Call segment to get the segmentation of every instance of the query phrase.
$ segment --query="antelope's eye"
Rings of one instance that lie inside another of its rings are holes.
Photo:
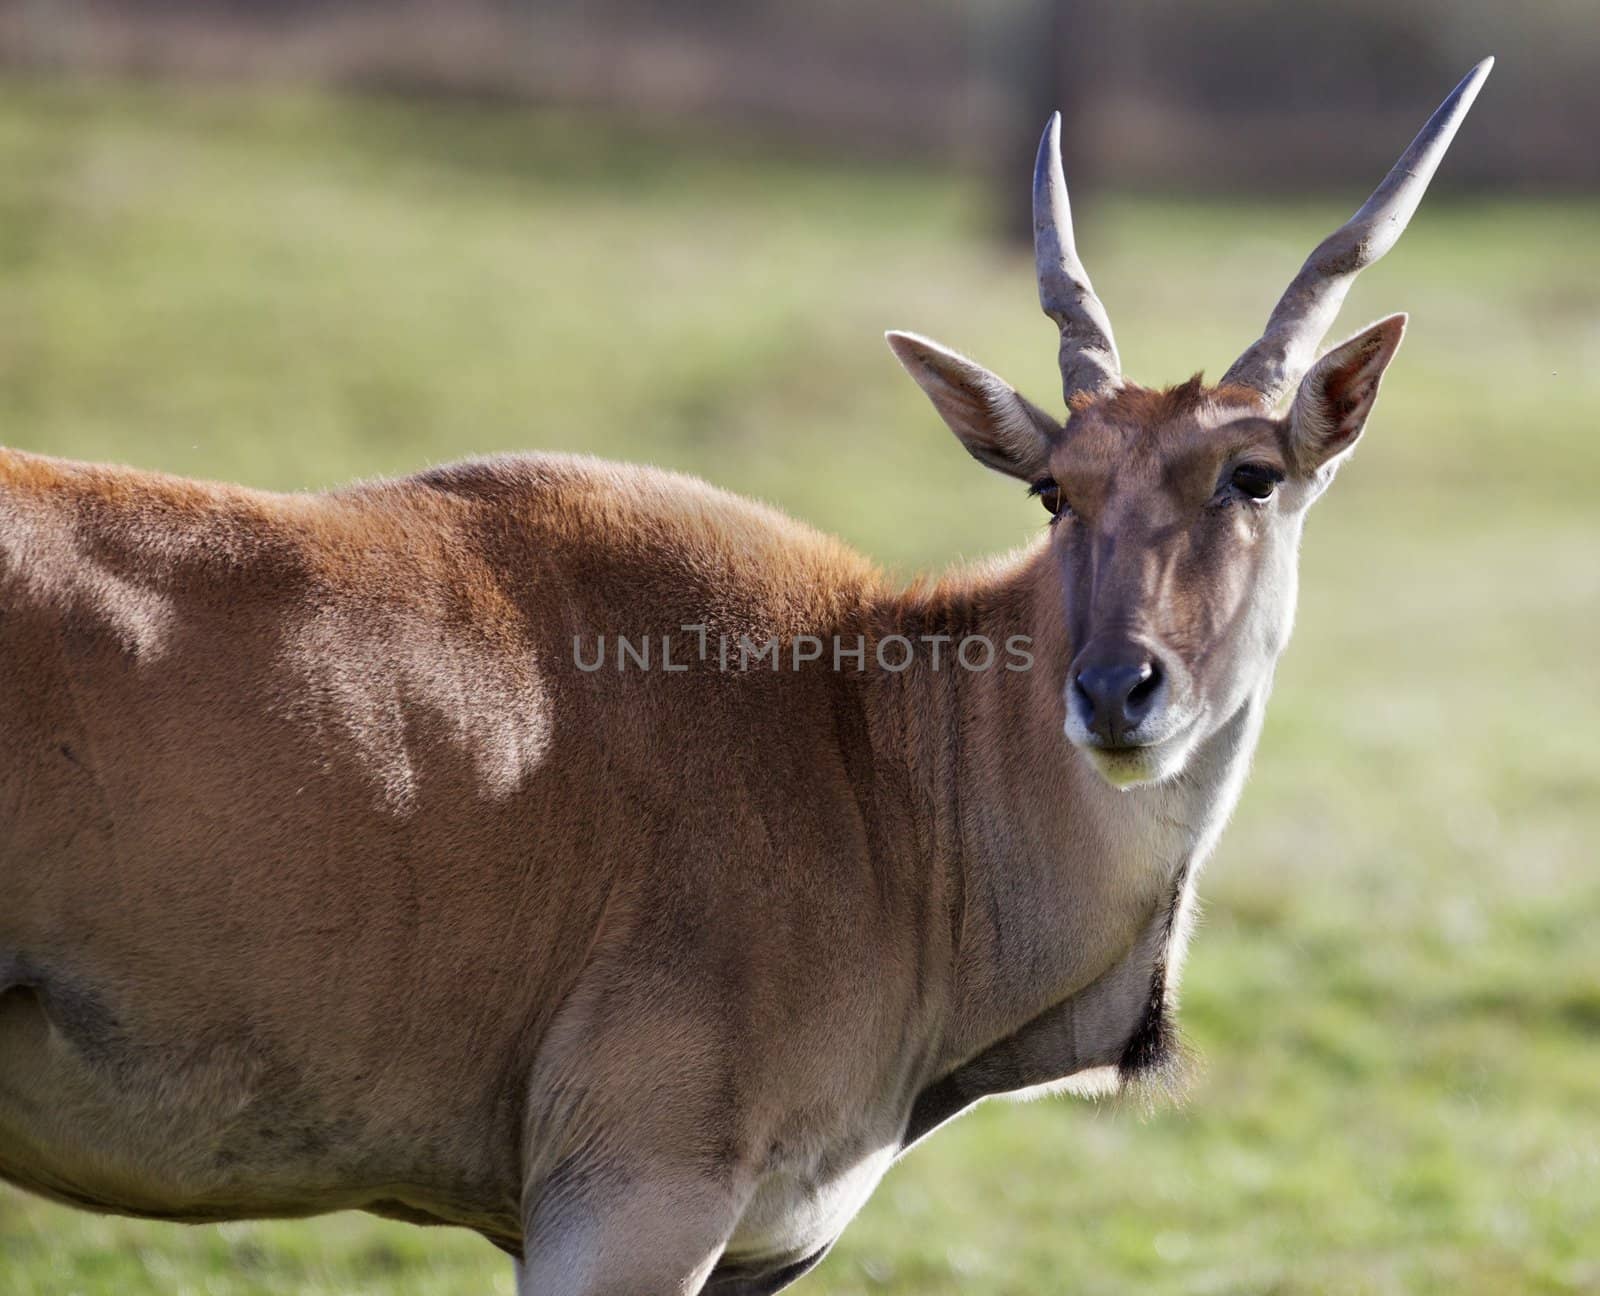
[[[1034,483],[1031,487],[1029,493],[1039,498],[1045,509],[1053,518],[1058,517],[1069,510],[1057,484],[1053,479],[1046,478]]]
[[[1263,501],[1269,498],[1285,476],[1281,471],[1269,465],[1257,463],[1243,463],[1234,468],[1229,480],[1232,488],[1251,500]]]

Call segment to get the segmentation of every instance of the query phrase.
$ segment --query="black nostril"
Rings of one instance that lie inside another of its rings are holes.
[[[1126,707],[1130,715],[1136,712],[1142,712],[1147,708],[1162,680],[1162,674],[1159,664],[1152,660],[1143,664],[1146,673],[1128,693]]]
[[[1146,718],[1152,707],[1163,679],[1159,665],[1151,658],[1141,657],[1092,663],[1075,672],[1073,682],[1076,699],[1085,725],[1106,742],[1119,743]]]

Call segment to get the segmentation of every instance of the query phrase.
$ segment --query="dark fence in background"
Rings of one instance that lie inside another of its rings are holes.
[[[0,7],[0,60],[12,68],[101,74],[307,82],[394,92],[503,97],[767,131],[803,146],[867,156],[917,156],[991,171],[1011,186],[1027,162],[1046,106],[1063,106],[1074,190],[1111,177],[1119,187],[1290,190],[1371,185],[1375,158],[1391,158],[1453,81],[1486,52],[1501,60],[1471,126],[1472,145],[1452,158],[1443,186],[1514,189],[1600,190],[1600,9],[1594,0],[1550,0],[1512,6],[1501,0],[1197,0],[1138,0],[1079,4],[1056,0],[697,0],[692,5],[628,0],[189,0],[14,0]]]

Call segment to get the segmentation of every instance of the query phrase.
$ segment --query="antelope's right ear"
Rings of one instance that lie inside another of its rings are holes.
[[[1061,425],[991,372],[972,361],[925,338],[892,330],[885,337],[897,358],[927,396],[969,453],[987,466],[1032,484],[1047,473],[1049,455],[1061,432]]]
[[[1373,325],[1331,350],[1312,367],[1300,384],[1289,415],[1290,447],[1297,467],[1310,476],[1336,461],[1354,446],[1373,407],[1384,372],[1401,342],[1408,316],[1396,314]]]

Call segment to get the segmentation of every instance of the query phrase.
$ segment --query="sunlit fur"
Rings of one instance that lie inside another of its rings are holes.
[[[0,450],[0,1158],[4,1178],[77,1206],[190,1221],[361,1208],[400,1219],[465,1225],[521,1258],[525,1291],[773,1290],[826,1249],[900,1149],[982,1097],[1061,1083],[1097,1089],[1174,1073],[1173,1001],[1197,876],[1240,790],[1291,613],[1299,516],[1357,433],[1399,332],[1390,320],[1324,361],[1286,421],[1195,385],[1085,404],[1064,431],[1035,409],[949,399],[951,425],[982,419],[988,459],[1060,479],[1078,511],[1014,555],[899,590],[847,547],[775,512],[676,475],[560,456],[502,457],[318,495],[278,495]],[[573,636],[671,634],[688,625],[750,638],[1027,637],[1031,670],[833,670],[578,670]],[[1064,693],[1078,641],[1117,624],[1157,635],[1184,669],[1164,765],[1136,787],[1116,788],[1066,734]],[[1281,456],[1293,475],[1270,506],[1211,515],[1202,482],[1229,437]]]

